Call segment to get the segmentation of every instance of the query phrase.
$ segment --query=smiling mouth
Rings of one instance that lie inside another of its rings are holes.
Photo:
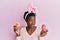
[[[35,25],[32,25],[33,28]]]

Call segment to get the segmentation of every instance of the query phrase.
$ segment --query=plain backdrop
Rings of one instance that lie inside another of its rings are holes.
[[[48,30],[49,30],[48,34],[44,40],[60,40],[60,0],[0,0],[0,40],[15,40],[15,36],[16,37],[14,32],[13,29],[13,25],[15,25],[15,24],[18,20],[21,24],[21,27],[25,26],[26,24],[23,18],[23,15],[26,9],[28,4],[31,2],[33,2],[33,3],[37,8],[37,14],[36,12],[37,16],[36,20],[37,19],[36,21],[36,25],[40,27],[41,27],[42,24],[46,24]]]

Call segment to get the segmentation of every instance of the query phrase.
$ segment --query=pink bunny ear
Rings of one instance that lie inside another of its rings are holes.
[[[28,7],[28,10],[31,11],[35,12],[36,10],[36,9],[33,5],[33,3],[30,3]]]

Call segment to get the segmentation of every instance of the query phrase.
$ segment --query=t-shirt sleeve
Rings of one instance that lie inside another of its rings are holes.
[[[17,37],[16,36],[16,40],[21,40],[21,36]]]

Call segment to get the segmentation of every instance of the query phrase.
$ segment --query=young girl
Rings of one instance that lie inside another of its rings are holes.
[[[48,30],[46,28],[45,31],[43,27],[42,31],[40,28],[40,27],[35,26],[36,18],[36,14],[35,13],[31,11],[32,12],[26,11],[28,12],[25,12],[24,16],[25,22],[26,20],[27,26],[23,28],[20,29],[20,31],[18,26],[19,24],[14,26],[14,31],[16,34],[16,40],[39,40],[40,37],[44,37],[47,33]],[[45,25],[42,26],[45,27]],[[40,29],[41,31],[40,33]]]

